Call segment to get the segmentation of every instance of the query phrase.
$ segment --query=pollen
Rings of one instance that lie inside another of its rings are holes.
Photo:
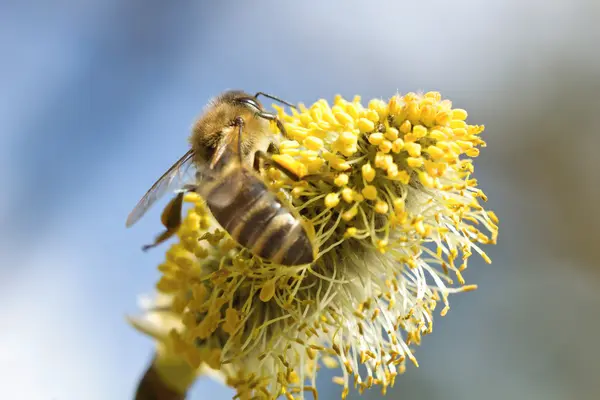
[[[350,188],[344,188],[341,192],[341,193],[343,200],[347,203],[352,203],[355,199],[355,191]]]
[[[349,181],[349,178],[347,174],[341,173],[343,174],[339,174],[334,180],[334,184],[337,186],[341,187],[347,185]]]
[[[375,205],[375,212],[381,214],[387,214],[389,209],[388,203],[385,202],[380,200],[381,201],[377,201]]]
[[[376,132],[370,135],[369,136],[369,143],[373,145],[377,145],[381,144],[384,139],[384,135],[383,134],[379,132]]]
[[[259,297],[262,302],[267,302],[274,296],[276,288],[275,283],[276,283],[274,279],[271,279],[262,286]]]
[[[427,135],[428,131],[427,128],[422,125],[418,125],[414,127],[412,131],[412,137],[419,139],[423,138]]]
[[[409,157],[406,159],[408,166],[409,166],[413,168],[418,168],[422,166],[423,166],[424,162],[423,158],[419,157]]]
[[[278,154],[272,156],[274,161],[278,163],[289,170],[294,172],[297,176],[304,177],[307,173],[307,166],[299,162],[290,155],[276,155]]]
[[[322,148],[324,144],[322,140],[316,137],[312,136],[307,136],[309,137],[305,138],[303,142],[304,146],[310,150],[312,150],[316,151]]]
[[[404,149],[404,141],[400,138],[396,139],[395,139],[392,144],[392,152],[397,154],[398,153]]]
[[[362,194],[366,199],[371,200],[376,200],[377,198],[377,188],[373,185],[366,185],[362,190]]]
[[[341,216],[344,221],[348,222],[355,218],[358,212],[358,207],[351,207],[351,208],[344,212]],[[350,228],[357,229],[353,227],[352,227]]]
[[[389,153],[392,149],[393,145],[392,144],[389,140],[383,140],[379,145],[379,150],[383,152],[384,153]]]
[[[458,120],[462,121],[466,120],[468,115],[466,111],[463,109],[454,109],[452,112],[452,119],[454,120]]]
[[[404,147],[405,149],[411,157],[419,157],[421,154],[421,145],[418,143],[412,142],[408,142]]]
[[[375,177],[376,172],[375,171],[369,163],[367,163],[362,166],[362,175],[366,182],[372,182]]]
[[[371,119],[365,118],[361,118],[358,122],[358,129],[359,129],[361,133],[365,133],[372,132],[375,128],[375,123]]]
[[[336,207],[339,204],[340,200],[339,195],[336,193],[330,193],[326,195],[325,200],[325,206],[328,208],[332,208]]]

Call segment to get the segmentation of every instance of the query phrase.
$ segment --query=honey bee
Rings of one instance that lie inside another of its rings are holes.
[[[130,214],[126,223],[127,227],[131,226],[143,216],[150,206],[174,186],[178,186],[176,195],[163,210],[161,220],[166,230],[156,238],[154,243],[144,246],[144,250],[154,247],[174,235],[181,224],[183,198],[186,192],[196,192],[204,199],[214,218],[232,238],[255,255],[278,264],[291,266],[311,263],[316,259],[317,249],[312,228],[285,204],[271,191],[258,173],[266,161],[295,180],[301,178],[273,160],[266,151],[275,144],[275,137],[269,129],[269,121],[274,121],[282,134],[286,136],[283,124],[276,115],[265,111],[258,99],[260,95],[293,107],[289,103],[270,95],[260,92],[253,96],[239,90],[231,90],[223,93],[212,100],[194,125],[190,138],[190,150],[163,174],[145,194]],[[182,175],[191,167],[195,168],[195,178],[192,183],[183,183]]]

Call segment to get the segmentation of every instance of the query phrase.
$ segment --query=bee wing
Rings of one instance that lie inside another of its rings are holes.
[[[227,146],[219,146],[210,162],[196,164],[197,180],[196,192],[203,197],[210,207],[224,208],[228,206],[235,200],[238,193],[244,189],[246,182],[249,178],[249,173],[244,166],[241,165],[238,153],[233,151]],[[211,168],[211,163],[217,160],[214,164],[221,164],[215,168]]]
[[[156,201],[162,197],[166,192],[180,188],[184,185],[186,178],[186,174],[188,170],[193,164],[193,150],[190,150],[166,171],[152,186],[141,199],[129,215],[126,222],[126,226],[129,227],[136,223]]]

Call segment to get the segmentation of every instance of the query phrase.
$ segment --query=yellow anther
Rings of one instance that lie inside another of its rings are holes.
[[[393,127],[388,127],[387,129],[386,127],[385,138],[393,142],[394,141],[398,138],[399,134],[399,130]]]
[[[366,109],[366,118],[374,123],[380,122],[379,121],[379,115],[376,111],[372,109],[368,109],[367,111]]]
[[[370,144],[375,145],[379,145],[384,140],[384,136],[383,133],[379,132],[375,132],[375,133],[370,134],[368,139]]]
[[[446,111],[440,111],[436,116],[435,121],[437,125],[441,125],[444,126],[448,124],[450,120],[450,117],[448,112]]]
[[[311,116],[314,121],[318,121],[322,120],[323,116],[323,112],[322,108],[317,106],[314,106],[310,108],[310,112],[309,110]]]
[[[421,170],[418,174],[420,182],[426,187],[429,188],[434,188],[435,186],[435,181],[433,177],[427,173]]]
[[[295,157],[299,155],[300,153],[300,149],[296,148],[287,148],[285,149],[280,149],[280,153],[283,154],[288,155],[292,157]]]
[[[426,93],[425,93],[424,97],[430,99],[435,100],[433,101],[437,102],[441,101],[441,95],[439,92],[435,91],[431,91]]]
[[[348,229],[347,227],[345,234],[344,232],[344,237],[347,238],[353,237],[356,236],[358,231],[357,228],[353,227],[349,227]]]
[[[384,153],[389,153],[392,148],[392,143],[388,140],[383,140],[379,145],[379,149]]]
[[[394,163],[387,167],[387,175],[388,177],[393,179],[397,177],[399,173],[399,172],[397,164]]]
[[[348,210],[344,212],[343,212],[341,216],[343,220],[347,222],[352,220],[357,214],[358,210],[358,207],[354,206]]]
[[[334,376],[332,379],[332,382],[338,385],[342,386],[346,386],[346,380],[342,377],[338,376]],[[336,366],[337,368],[337,364],[336,362]],[[334,366],[333,368],[335,368]]]
[[[307,161],[306,164],[308,169],[308,173],[312,174],[316,173],[320,170],[324,163],[324,160],[321,158],[315,158],[315,159]]]
[[[322,148],[324,144],[322,140],[316,137],[312,136],[307,136],[303,141],[303,145],[310,150],[316,151]]]
[[[469,285],[466,285],[461,288],[463,292],[467,292],[477,290],[478,286],[479,285],[473,284]]]
[[[343,200],[348,203],[352,203],[354,199],[354,192],[352,189],[348,188],[344,188],[341,193]]]
[[[455,120],[466,120],[468,113],[463,109],[455,109],[453,110],[452,111],[452,119]]]
[[[387,117],[388,113],[388,108],[387,103],[379,99],[374,99],[369,102],[368,107],[369,109],[374,111],[377,112],[378,116],[379,116],[379,120],[383,120]]]
[[[481,256],[484,260],[486,263],[491,264],[492,262],[488,255],[482,251]]]
[[[403,212],[405,211],[405,203],[404,199],[398,198],[397,198],[393,200],[393,204],[394,210],[396,213]]]
[[[225,316],[225,323],[222,328],[225,332],[231,334],[236,330],[238,325],[240,321],[240,319],[238,311],[234,308],[229,307],[226,311]]]
[[[410,133],[412,129],[412,125],[410,121],[406,120],[400,125],[399,131],[405,134]]]
[[[408,152],[411,157],[419,157],[421,154],[421,145],[417,143],[413,142],[410,142],[405,144],[404,149]]]
[[[459,140],[456,141],[456,142],[463,151],[473,148],[473,143],[469,141]]]
[[[375,128],[375,123],[369,119],[365,118],[360,118],[358,121],[358,128],[362,134],[363,133],[372,132]]]
[[[326,195],[325,200],[325,205],[327,208],[331,208],[335,207],[339,204],[340,200],[339,195],[338,193],[330,193]]]
[[[385,153],[381,152],[377,152],[375,156],[374,161],[375,167],[385,169],[386,165]]]
[[[410,167],[414,168],[418,168],[422,166],[423,166],[424,161],[423,158],[419,157],[408,157],[407,159],[407,163]]]
[[[333,168],[338,171],[346,171],[350,169],[351,169],[351,165],[348,162],[344,161],[340,161],[336,162],[332,162],[331,164],[332,168]]]
[[[376,202],[374,209],[376,213],[383,214],[387,214],[389,210],[389,206],[388,206],[387,202],[385,202],[380,200]]]
[[[390,154],[384,154],[383,159],[383,161],[384,169],[388,169],[390,167],[394,164],[394,159],[392,155]]]
[[[348,114],[355,120],[358,119],[359,115],[359,111],[357,105],[357,104],[352,103],[348,103],[345,105],[345,109]]]
[[[410,181],[410,176],[407,171],[401,170],[403,171],[399,171],[395,178],[395,180],[397,180],[404,184],[408,184]]]
[[[422,138],[426,136],[428,132],[427,128],[422,125],[417,125],[413,127],[412,132],[413,136],[418,139],[418,138]]]
[[[467,136],[467,130],[463,128],[454,128],[453,131],[454,136],[458,138],[463,138]]]
[[[361,169],[363,178],[368,182],[372,182],[375,177],[376,173],[375,169],[372,167],[370,163],[367,163],[363,165]]]
[[[447,135],[439,129],[434,129],[429,133],[429,137],[436,140],[440,141],[441,140],[445,140],[447,139]]]
[[[364,197],[369,200],[375,200],[377,197],[377,190],[375,186],[371,185],[366,185],[362,190],[361,192]]]
[[[387,249],[388,245],[388,241],[383,239],[376,241],[376,246],[378,250],[382,253],[385,253]],[[377,314],[379,314],[379,309],[377,309],[374,311],[374,315]]]
[[[325,356],[321,358],[321,360],[326,367],[331,369],[336,368],[339,366],[338,360],[330,356]]]
[[[341,133],[338,139],[342,144],[347,145],[353,145],[357,143],[357,137],[354,133],[347,131]]]
[[[324,150],[322,153],[322,157],[331,164],[341,162],[345,161],[334,154],[334,153],[327,151]]]
[[[400,96],[396,94],[396,96],[391,97],[388,102],[388,106],[389,112],[391,115],[396,116],[400,114],[402,110],[403,106],[403,102]]]
[[[303,193],[306,189],[305,187],[301,186],[297,186],[292,189],[291,193],[294,198],[299,198]]]
[[[465,134],[466,134],[468,126],[466,122],[465,121],[453,119],[453,120],[450,121],[450,127],[453,129],[465,129]]]
[[[354,144],[353,145],[345,146],[339,150],[344,156],[349,157],[358,151],[358,147]]]
[[[283,166],[289,170],[294,172],[297,176],[302,177],[307,174],[307,170],[306,166],[295,159],[288,155],[284,155],[276,154],[272,156],[273,160]]]
[[[265,283],[262,288],[259,295],[260,300],[264,302],[269,302],[267,301],[271,300],[275,293],[275,285],[276,281],[275,278],[273,278]]]
[[[348,184],[349,178],[347,174],[341,173],[343,174],[339,174],[334,180],[334,184],[337,186],[344,186]]]
[[[479,154],[479,149],[475,148],[470,148],[472,149],[468,149],[465,153],[470,157],[477,157]]]
[[[406,106],[407,117],[406,118],[411,121],[411,122],[416,123],[419,121],[420,117],[420,107],[418,103],[414,102],[408,102]]]
[[[398,138],[399,139],[394,140],[392,144],[392,152],[397,154],[404,149],[404,142],[402,139]]]
[[[442,158],[445,154],[444,150],[436,146],[430,146],[424,151],[429,154],[433,160],[437,160]]]
[[[184,195],[184,201],[190,203],[197,203],[202,200],[201,199],[200,195],[194,192],[189,192]]]
[[[432,106],[428,104],[424,104],[426,105],[422,105],[421,110],[420,121],[424,124],[428,126],[430,126],[434,125],[436,113],[436,111],[433,106]]]
[[[295,140],[285,140],[280,143],[279,148],[281,150],[293,148],[297,148],[300,146],[298,142]]]
[[[354,122],[354,120],[349,114],[344,111],[339,111],[335,112],[334,110],[334,116],[339,123],[345,126],[352,126]]]

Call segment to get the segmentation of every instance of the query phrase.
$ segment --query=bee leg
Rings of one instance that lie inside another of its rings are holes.
[[[161,215],[161,221],[164,226],[167,229],[157,236],[152,244],[145,245],[141,248],[144,252],[158,245],[172,237],[178,230],[182,221],[182,213],[183,199],[185,195],[189,190],[184,189],[178,192],[176,196],[170,201],[164,209]]]
[[[243,162],[242,147],[242,133],[245,123],[243,118],[239,116],[237,116],[232,122],[232,126],[236,126],[239,128],[238,133],[238,144],[237,142],[238,150],[239,160],[241,164]]]
[[[277,115],[265,111],[261,111],[261,112],[256,113],[256,116],[275,122],[279,130],[282,134],[284,137],[289,138],[289,137],[285,128],[282,122],[278,117]]]
[[[298,175],[293,171],[287,168],[283,165],[274,160],[271,155],[259,150],[255,152],[254,165],[255,169],[260,172],[264,167],[264,163],[267,163],[276,168],[280,171],[285,174],[291,179],[296,182],[301,181],[311,181],[328,180],[328,176],[321,174],[311,174],[302,176],[302,177]]]

